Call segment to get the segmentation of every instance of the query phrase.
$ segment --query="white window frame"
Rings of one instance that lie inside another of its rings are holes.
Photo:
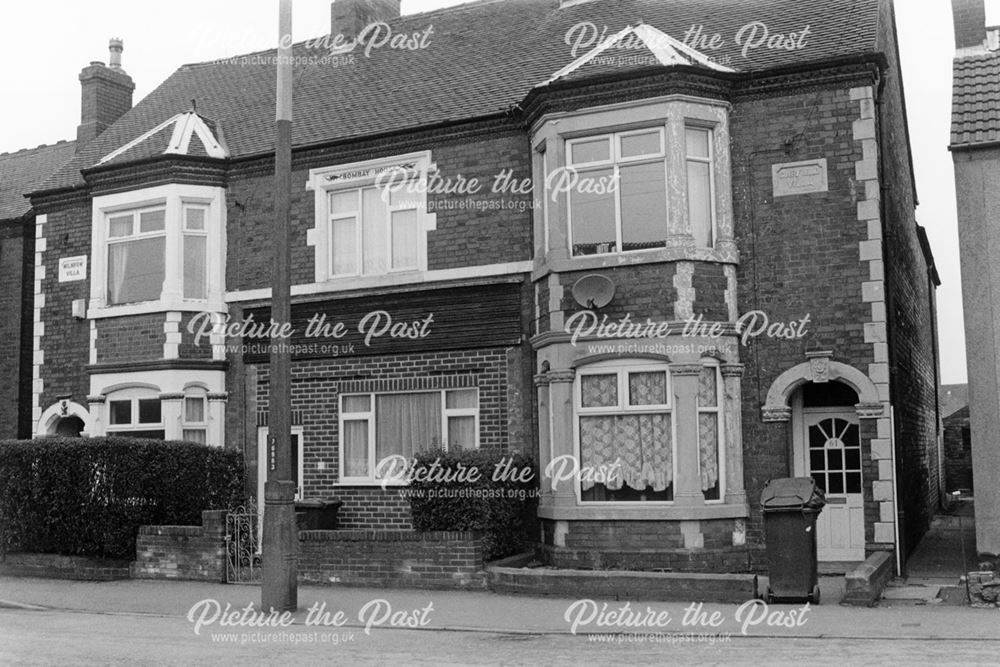
[[[685,182],[687,186],[687,165],[691,162],[707,164],[709,169],[709,190],[711,227],[709,231],[710,235],[710,243],[706,246],[695,246],[705,248],[715,248],[718,237],[717,223],[718,209],[716,190],[715,128],[711,125],[688,121],[685,125],[684,143],[685,165]],[[687,130],[693,130],[706,132],[708,136],[708,157],[694,156],[688,151],[686,134]],[[685,202],[690,212],[690,203],[689,196],[686,191]],[[695,236],[693,222],[689,219],[691,235]]]
[[[436,214],[428,213],[426,195],[428,176],[436,167],[432,162],[430,150],[370,160],[331,166],[310,170],[306,188],[314,192],[314,227],[307,231],[307,244],[313,246],[315,255],[315,283],[355,282],[359,279],[376,285],[382,282],[397,284],[400,276],[412,274],[416,283],[427,270],[427,232],[436,229]],[[386,203],[385,253],[386,271],[381,273],[364,273],[363,258],[363,222],[360,215],[356,216],[355,252],[356,272],[348,274],[334,274],[333,269],[332,223],[334,218],[330,201],[332,193],[358,190],[358,212],[363,208],[361,190],[375,186],[378,175],[393,169],[404,169],[415,183],[418,192],[412,193],[405,188],[397,194],[403,200],[398,204]],[[392,263],[392,212],[415,210],[417,243],[417,259],[415,267],[393,268]]]
[[[264,506],[264,486],[267,479],[268,467],[268,443],[269,427],[263,426],[257,428],[257,479],[258,507],[262,510]],[[292,426],[289,433],[298,438],[298,467],[297,474],[298,484],[295,494],[295,500],[300,500],[304,498],[304,474],[305,470],[304,459],[305,450],[304,431],[303,426]]]
[[[363,392],[349,392],[340,394],[338,405],[338,485],[356,486],[373,485],[405,485],[398,482],[384,481],[374,476],[378,462],[376,458],[376,397],[388,395],[440,393],[440,412],[442,441],[442,449],[448,450],[448,417],[474,417],[475,449],[479,449],[481,441],[480,424],[481,393],[478,387],[456,387],[446,389],[427,389],[407,391]],[[368,450],[369,476],[345,477],[344,435],[344,421],[366,421],[368,430]],[[447,408],[447,395],[448,391],[476,391],[476,408]],[[344,398],[366,395],[369,399],[369,410],[364,412],[344,412]]]
[[[702,366],[714,369],[716,384],[716,407],[703,407],[696,404],[696,414],[697,444],[700,453],[700,417],[702,413],[715,413],[717,421],[718,446],[718,477],[719,499],[704,499],[705,504],[724,504],[726,493],[726,478],[725,474],[726,466],[725,454],[726,450],[726,438],[724,412],[725,398],[723,377],[719,363],[715,361],[705,361]],[[699,456],[699,475],[700,473],[700,454]]]
[[[106,427],[105,431],[107,435],[127,435],[132,432],[145,431],[163,431],[165,439],[169,439],[163,412],[163,403],[159,397],[159,392],[151,387],[134,387],[120,388],[107,396],[106,403]],[[139,421],[139,400],[156,400],[160,405],[160,418],[158,422],[145,423]],[[113,402],[130,402],[130,416],[131,420],[129,424],[111,424],[111,406]]]
[[[184,312],[226,312],[225,291],[226,214],[224,188],[183,184],[169,184],[126,192],[94,197],[92,205],[91,269],[88,319],[167,311]],[[159,298],[136,303],[110,304],[107,296],[108,246],[116,242],[109,235],[109,219],[125,212],[135,212],[160,206],[165,209],[165,279]],[[185,233],[184,209],[191,206],[204,207],[206,211],[206,299],[184,299],[183,245]]]
[[[207,392],[200,388],[186,390],[182,400],[181,411],[181,439],[187,440],[184,436],[186,431],[203,431],[205,440],[204,444],[208,444],[209,423],[209,405],[207,396]],[[187,401],[193,399],[199,399],[202,403],[202,407],[203,421],[193,421],[188,419],[187,406]]]
[[[578,369],[574,383],[574,396],[573,400],[574,414],[573,423],[574,457],[583,466],[580,433],[580,418],[588,416],[610,416],[628,414],[669,414],[671,426],[672,466],[672,485],[675,490],[678,472],[677,457],[678,445],[676,435],[678,418],[673,397],[673,382],[668,363],[652,363],[647,360],[616,360],[593,363]],[[666,376],[666,393],[667,403],[658,405],[629,406],[628,401],[628,374],[639,372],[663,372]],[[582,408],[582,381],[585,376],[617,374],[618,405],[613,407]],[[657,500],[647,501],[583,501],[581,482],[575,481],[574,486],[577,506],[586,507],[674,507],[674,500],[666,501]]]
[[[577,171],[581,178],[593,171],[611,169],[614,184],[615,242],[615,250],[604,253],[593,253],[586,255],[577,255],[573,254],[574,240],[572,192],[566,193],[567,233],[570,257],[582,257],[627,254],[644,251],[649,249],[623,250],[622,209],[620,167],[641,164],[662,164],[664,173],[664,210],[667,214],[663,221],[663,247],[665,247],[668,234],[668,219],[670,212],[668,181],[669,176],[667,163],[665,129],[661,124],[647,127],[625,131],[596,134],[569,139],[565,142],[566,164]],[[659,150],[655,153],[631,157],[622,157],[621,142],[623,138],[634,135],[649,134],[656,130],[659,140]],[[606,138],[609,142],[609,156],[607,160],[579,163],[573,163],[572,150],[576,145]]]
[[[184,261],[187,257],[186,248],[187,239],[190,237],[205,238],[205,297],[182,297],[186,300],[190,299],[197,300],[207,300],[209,292],[209,266],[210,262],[208,249],[209,245],[209,214],[210,206],[200,202],[188,201],[182,204],[182,228],[181,233],[182,237],[181,258],[182,280],[187,280],[183,269]],[[204,230],[189,229],[187,214],[188,210],[204,210]],[[187,285],[182,284],[182,294]]]

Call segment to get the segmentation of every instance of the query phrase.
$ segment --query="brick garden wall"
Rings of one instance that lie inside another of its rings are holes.
[[[299,578],[302,583],[371,586],[403,586],[427,588],[485,589],[482,537],[478,533],[393,531],[339,531],[304,531],[300,533]]]
[[[131,578],[146,579],[174,579],[225,582],[225,510],[210,510],[202,512],[202,526],[141,526],[137,536],[136,559],[130,566]]]
[[[944,446],[946,481],[945,489],[949,492],[961,489],[973,489],[972,463],[969,407],[964,407],[943,420],[944,430],[943,440]]]

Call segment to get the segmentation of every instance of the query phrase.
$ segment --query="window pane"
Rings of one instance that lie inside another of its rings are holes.
[[[814,449],[809,452],[810,460],[810,471],[825,471],[825,459],[824,450],[820,449]]]
[[[343,445],[344,467],[344,473],[346,477],[365,477],[369,476],[368,461],[368,422],[363,420],[344,421]]]
[[[709,158],[710,154],[710,138],[711,134],[709,130],[694,128],[686,128],[686,137],[687,155],[693,157]]]
[[[418,240],[416,211],[412,210],[398,211],[392,213],[392,269],[417,269],[417,246]]]
[[[706,500],[713,500],[721,498],[718,487],[719,477],[719,445],[718,416],[714,413],[699,414],[699,457],[701,476],[701,486]]]
[[[400,186],[398,189],[394,188],[389,191],[389,204],[393,207],[399,207],[410,208],[414,207],[423,196],[420,183],[415,180],[410,180]]]
[[[827,449],[828,463],[828,471],[839,471],[843,470],[843,466],[842,451],[838,449]]]
[[[330,204],[331,214],[335,214],[352,213],[358,210],[358,190],[350,190],[352,191],[330,193]]]
[[[846,483],[846,493],[861,493],[861,472],[856,472],[854,473],[848,473]]]
[[[130,400],[114,400],[109,402],[109,423],[113,425],[124,425],[131,424],[131,406],[132,404]]]
[[[140,220],[139,229],[139,233],[146,233],[150,232],[163,231],[165,227],[165,209],[159,209],[157,210],[147,211],[141,212],[139,216]]]
[[[653,163],[620,167],[619,172],[621,195],[622,247],[624,251],[645,249],[665,246],[667,227],[665,171],[663,161],[658,161]]]
[[[192,231],[205,231],[205,209],[203,208],[192,207],[192,208],[185,208],[185,229]]]
[[[852,448],[845,450],[845,468],[851,470],[860,470],[861,466],[860,449]]]
[[[828,475],[829,486],[826,490],[827,493],[836,494],[844,493],[844,482],[842,473],[834,473]]]
[[[134,430],[136,431],[129,430],[120,433],[129,437],[161,440],[165,439],[165,434],[164,430]]]
[[[131,235],[132,231],[133,217],[131,213],[126,215],[113,217],[109,219],[109,236],[113,238]]]
[[[469,416],[462,417],[448,417],[448,439],[447,444],[449,449],[460,448],[467,449],[474,448],[476,443],[475,424],[475,417]]]
[[[718,403],[716,369],[713,367],[703,367],[699,377],[698,407],[717,407]]]
[[[345,413],[366,412],[370,411],[370,395],[356,395],[354,396],[345,396],[343,399],[343,409]]]
[[[387,207],[381,196],[381,189],[370,188],[363,191],[363,210],[362,215],[363,237],[362,241],[363,249],[363,274],[382,274],[388,270],[386,229]]]
[[[573,142],[570,149],[571,156],[570,158],[571,164],[579,164],[604,161],[609,161],[611,158],[611,148],[610,137],[603,137],[603,138]]]
[[[442,429],[441,396],[440,392],[428,393],[396,394],[376,396],[376,461],[391,455],[401,455],[408,458],[419,452],[442,446]]]
[[[182,440],[202,444],[206,444],[207,441],[205,429],[183,429],[182,434]]]
[[[165,238],[159,237],[116,243],[109,245],[108,266],[108,300],[110,304],[116,304],[155,300],[160,298],[165,274]]]
[[[582,172],[575,188],[570,189],[569,196],[572,221],[573,255],[585,255],[612,252],[616,251],[616,228],[615,195],[610,185],[614,172],[610,169]],[[592,187],[598,192],[590,192],[582,191]],[[605,186],[602,194],[599,183]]]
[[[201,397],[187,397],[185,400],[185,414],[184,418],[186,422],[195,423],[205,422],[205,399]]]
[[[356,256],[357,252],[356,221],[354,217],[332,221],[333,274],[352,274],[357,272]]]
[[[206,263],[207,263],[206,249],[207,237],[200,236],[185,235],[183,241],[184,262],[183,269],[183,277],[184,281],[183,296],[187,299],[207,299]]]
[[[606,407],[618,407],[618,374],[607,374],[595,375],[591,374],[582,376],[581,381],[581,406],[585,408]]]
[[[624,135],[620,139],[620,153],[623,158],[627,158],[645,155],[653,155],[661,153],[661,134],[658,129],[654,131],[637,134]]]
[[[633,406],[654,405],[663,405],[667,404],[666,379],[666,373],[662,371],[646,372],[629,373],[629,405]]]
[[[451,409],[462,409],[475,408],[477,405],[477,389],[468,389],[466,390],[455,390],[446,392],[446,408]]]
[[[161,404],[159,399],[139,399],[138,403],[139,423],[159,423],[161,420]]]
[[[669,414],[617,415],[579,418],[581,465],[597,471],[602,470],[608,474],[604,489],[614,492],[622,492],[623,497],[609,499],[634,500],[665,500],[670,498],[656,497],[628,496],[627,490],[659,493],[667,490],[672,484],[673,472],[673,452],[671,438],[671,419]],[[581,490],[585,492],[595,485],[595,479],[586,477],[581,480]]]
[[[712,231],[712,216],[713,204],[711,195],[710,172],[710,164],[700,162],[688,161],[687,166],[688,194],[688,206],[692,234],[698,247],[711,247],[714,242]]]

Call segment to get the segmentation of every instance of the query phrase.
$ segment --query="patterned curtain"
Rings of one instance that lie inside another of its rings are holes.
[[[583,408],[614,407],[618,406],[618,379],[616,374],[604,374],[602,375],[586,375],[581,378],[581,403]]]
[[[718,413],[714,412],[699,412],[698,416],[699,424],[699,456],[701,476],[702,490],[706,492],[715,486],[719,478],[719,446]],[[698,402],[698,408],[714,408],[718,406],[717,380],[716,369],[709,366],[702,369],[699,379]]]
[[[613,490],[621,489],[623,484],[640,491],[650,486],[655,491],[663,491],[671,484],[673,471],[670,414],[652,414],[648,415],[624,415],[581,417],[580,422],[581,446],[581,466],[616,471],[605,483],[606,487]],[[594,486],[593,479],[583,479],[581,488],[585,491]]]

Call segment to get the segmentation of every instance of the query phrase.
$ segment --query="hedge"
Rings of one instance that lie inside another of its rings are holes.
[[[225,508],[239,502],[243,493],[244,464],[240,452],[186,442],[153,440],[118,436],[86,438],[48,438],[29,440],[0,441],[0,552],[17,551],[134,559],[137,528],[141,525],[200,525],[202,510]]]
[[[533,547],[529,533],[535,521],[537,502],[537,483],[533,460],[521,454],[496,450],[436,450],[418,454],[413,462],[410,501],[414,529],[425,531],[482,531],[484,535],[484,557],[489,561],[519,553]],[[510,478],[494,480],[492,475],[498,464],[509,465],[508,470],[531,470],[527,481],[516,481]],[[472,469],[479,470],[478,481],[469,481],[469,476],[459,474]],[[434,463],[439,473],[430,473]],[[455,480],[439,481],[450,475]]]

